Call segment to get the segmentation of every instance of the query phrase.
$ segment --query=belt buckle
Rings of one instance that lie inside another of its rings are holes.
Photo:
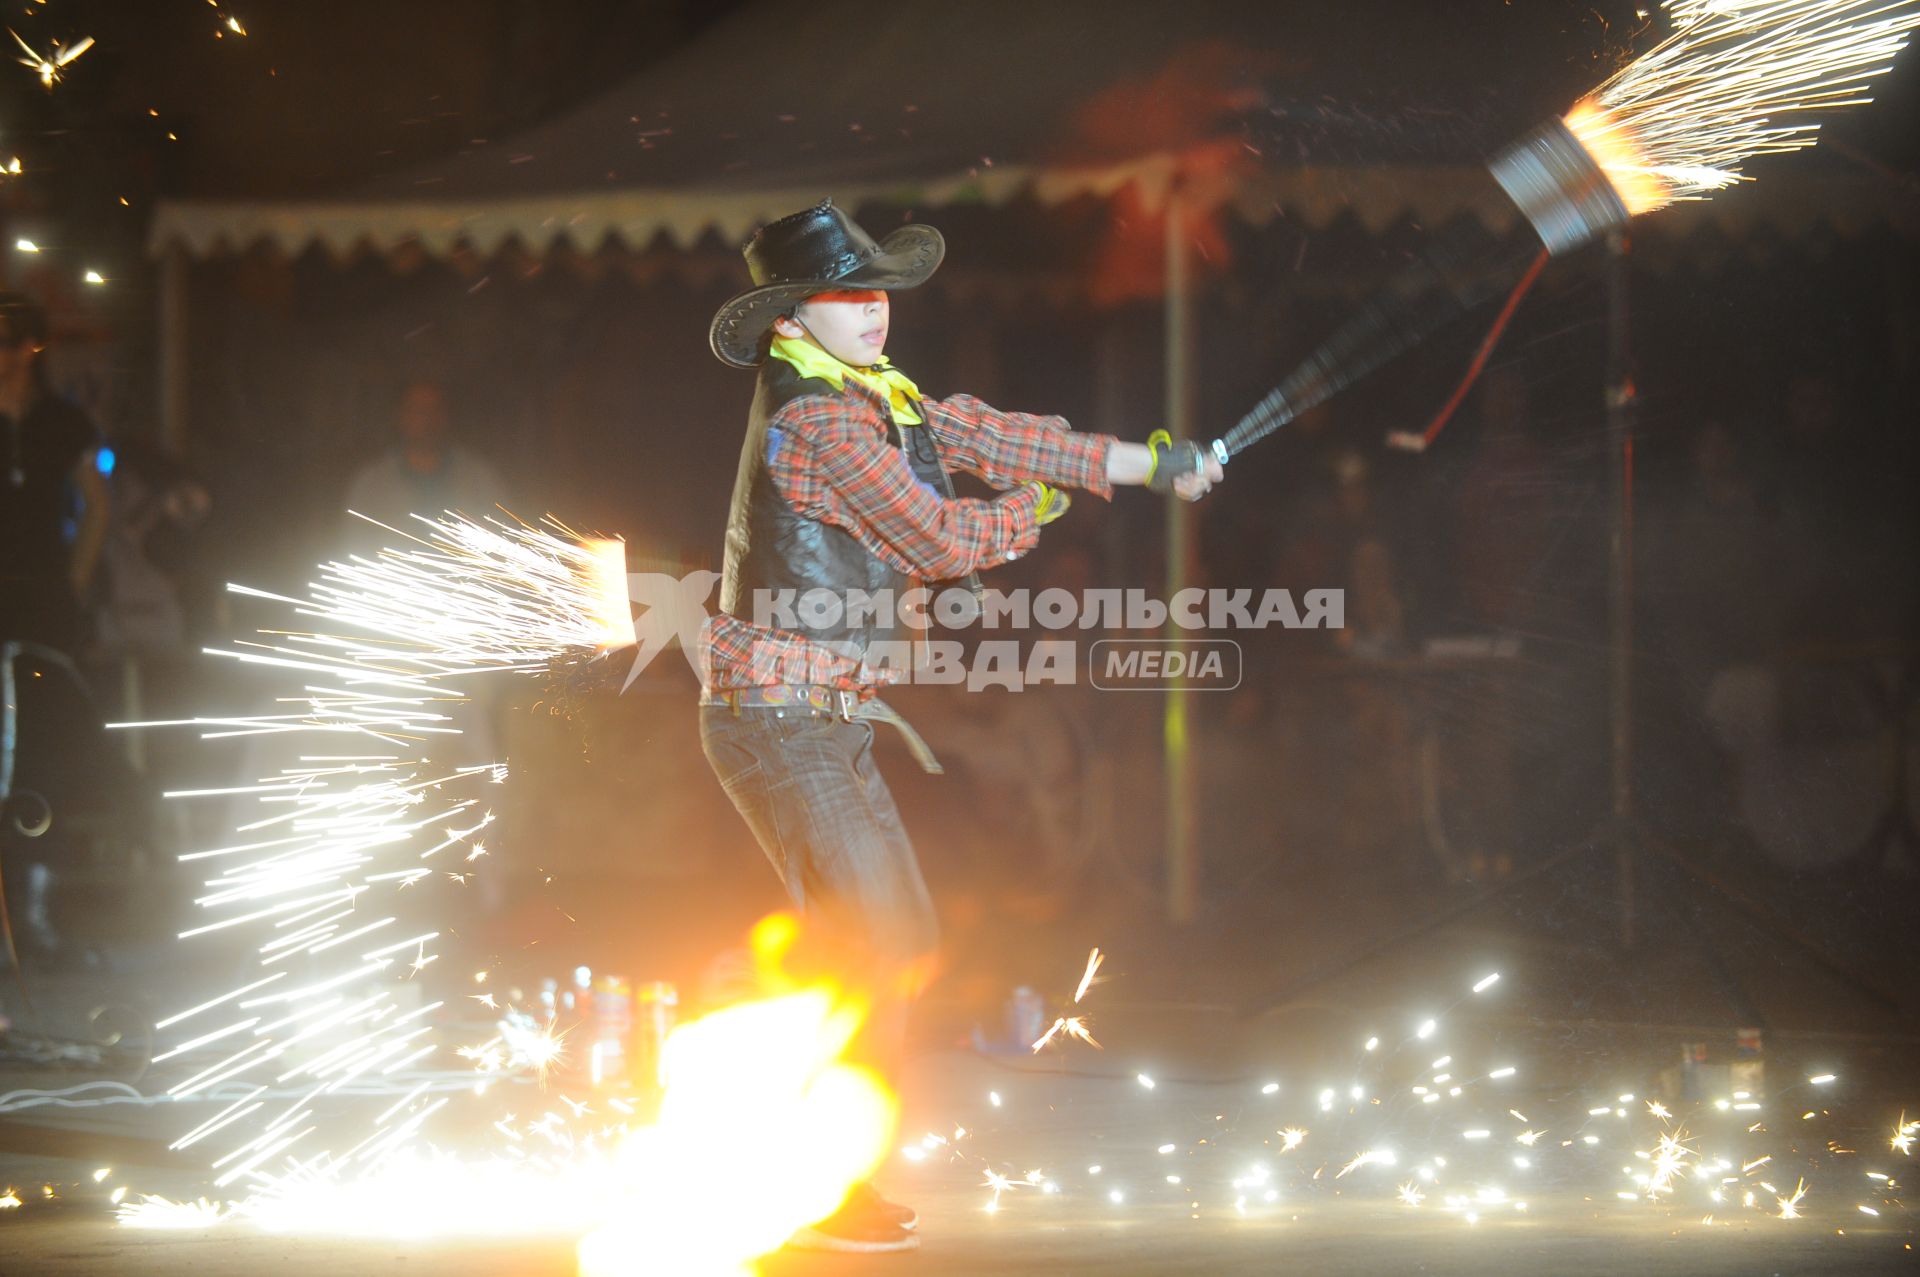
[[[842,721],[850,723],[854,720],[853,710],[858,701],[857,693],[844,689],[834,689],[833,694],[836,702],[838,714]]]

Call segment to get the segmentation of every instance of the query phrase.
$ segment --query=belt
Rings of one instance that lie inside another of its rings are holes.
[[[743,709],[770,709],[836,718],[849,723],[858,721],[886,723],[897,730],[918,765],[929,774],[943,774],[944,769],[924,739],[902,715],[872,693],[817,685],[777,685],[703,693],[700,705],[728,707],[737,717]]]

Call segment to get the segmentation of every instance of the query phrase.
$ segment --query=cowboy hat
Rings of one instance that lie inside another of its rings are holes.
[[[761,339],[773,320],[811,295],[842,289],[902,290],[919,286],[937,269],[944,255],[944,239],[932,226],[904,225],[877,242],[829,200],[763,226],[742,248],[755,287],[732,298],[718,309],[709,332],[713,351],[724,363],[749,368],[761,362]]]

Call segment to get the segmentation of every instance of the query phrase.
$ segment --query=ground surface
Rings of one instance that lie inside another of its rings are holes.
[[[780,1253],[763,1263],[766,1274],[995,1273],[1860,1273],[1912,1271],[1917,1229],[1901,1182],[1914,1168],[1888,1141],[1902,1112],[1920,1114],[1911,947],[1875,939],[1859,899],[1781,895],[1772,903],[1868,978],[1860,981],[1747,919],[1714,892],[1647,883],[1640,946],[1621,952],[1590,881],[1558,874],[1431,931],[1409,931],[1455,897],[1417,882],[1394,895],[1294,881],[1216,905],[1203,924],[1176,930],[1091,901],[1043,918],[1003,901],[978,913],[998,929],[954,927],[956,960],[924,1012],[899,1143],[879,1182],[922,1212],[923,1249],[907,1256],[856,1258]],[[187,1200],[212,1191],[205,1153],[166,1146],[209,1113],[203,1105],[20,1106],[20,1091],[120,1077],[149,1099],[197,1064],[179,1059],[145,1073],[65,1061],[29,1067],[0,1049],[0,1189],[16,1187],[23,1205],[0,1211],[0,1276],[147,1273],[204,1277],[573,1273],[571,1239],[353,1240],[347,1220],[331,1236],[271,1236],[234,1222],[192,1232],[135,1232],[114,1224],[106,1197],[115,1186]],[[238,966],[158,942],[118,949],[108,970],[31,981],[45,1031],[71,1040],[88,1036],[93,1009],[112,1006],[131,1025],[231,986]],[[1076,1045],[1038,1060],[964,1050],[975,1025],[991,1037],[1012,984],[1070,994],[1090,943],[1112,953],[1088,1002],[1103,1052]],[[679,894],[607,896],[647,907],[594,941],[605,949],[686,930],[686,952],[712,951],[711,924],[692,934],[705,883]],[[1739,1025],[1765,1026],[1764,1081],[1750,1111],[1714,1108],[1733,1088],[1726,1061]],[[1645,1108],[1672,1089],[1682,1043],[1708,1043],[1714,1067],[1695,1081],[1703,1106],[1672,1101],[1671,1122]],[[1684,1130],[1686,1171],[1657,1203],[1641,1184],[1661,1133]],[[31,1024],[14,989],[0,987],[0,1008],[22,1032]],[[1800,1219],[1780,1219],[1778,1202],[1805,1180]],[[482,1204],[486,1219],[514,1218],[510,1200]],[[1011,1182],[993,1212],[989,1171]],[[1504,979],[1478,996],[1469,987],[1496,969]],[[1369,1149],[1394,1160],[1342,1169]],[[625,970],[651,974],[656,958],[633,958]],[[1307,1132],[1290,1152],[1280,1131]]]
[[[952,1135],[957,1118],[976,1125],[918,1162],[894,1158],[882,1184],[923,1211],[923,1248],[913,1256],[849,1257],[779,1253],[763,1265],[769,1275],[880,1272],[1105,1274],[1326,1272],[1529,1273],[1860,1273],[1912,1271],[1915,1220],[1865,1170],[1901,1173],[1908,1160],[1865,1138],[1834,1141],[1857,1152],[1835,1157],[1824,1141],[1746,1134],[1746,1115],[1701,1127],[1703,1151],[1775,1149],[1788,1185],[1804,1172],[1811,1181],[1802,1219],[1779,1220],[1771,1193],[1750,1210],[1728,1202],[1708,1220],[1701,1172],[1661,1204],[1617,1198],[1653,1119],[1592,1116],[1532,1085],[1499,1096],[1522,1104],[1549,1135],[1526,1149],[1530,1171],[1509,1167],[1517,1123],[1474,1115],[1458,1121],[1488,1121],[1503,1147],[1481,1151],[1461,1141],[1453,1118],[1428,1122],[1419,1106],[1339,1106],[1323,1114],[1313,1096],[1263,1095],[1256,1079],[1157,1081],[1150,1093],[1132,1075],[1090,1076],[1028,1071],[1026,1063],[953,1053],[924,1057],[916,1064],[904,1145],[920,1130]],[[128,1108],[0,1124],[0,1174],[18,1186],[26,1204],[0,1217],[0,1274],[192,1274],[196,1277],[365,1273],[534,1275],[575,1271],[568,1239],[382,1241],[266,1235],[240,1223],[187,1232],[130,1231],[111,1222],[104,1195],[114,1183],[188,1198],[205,1188],[204,1175],[163,1147],[177,1121],[172,1111]],[[1365,1166],[1336,1181],[1343,1162],[1395,1136],[1398,1164]],[[1005,1190],[995,1211],[984,1174],[991,1168],[1017,1181],[1038,1167],[1042,1183]],[[1767,1102],[1766,1119],[1791,1129],[1800,1101],[1785,1097]],[[1279,1152],[1279,1123],[1298,1119],[1309,1131],[1298,1150]],[[1844,1107],[1874,1116],[1887,1104],[1855,1087]],[[1400,1202],[1396,1188],[1407,1181],[1425,1186],[1418,1208]],[[1560,1147],[1562,1133],[1597,1132],[1599,1145]],[[1256,1185],[1233,1183],[1259,1165],[1270,1173]],[[111,1160],[112,1174],[96,1187],[89,1172]],[[1765,1168],[1747,1175],[1741,1189],[1769,1179]],[[1473,1198],[1449,1207],[1448,1191]],[[1483,1196],[1497,1182],[1504,1199]]]

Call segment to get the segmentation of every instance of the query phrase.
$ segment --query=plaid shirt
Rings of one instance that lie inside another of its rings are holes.
[[[1018,557],[1037,543],[1039,492],[1029,480],[1111,496],[1106,471],[1111,436],[1074,433],[1062,417],[1000,412],[972,396],[919,401],[922,415],[932,430],[946,468],[974,473],[1003,494],[990,500],[946,497],[916,482],[904,455],[888,439],[889,410],[881,398],[851,380],[840,394],[808,395],[786,404],[770,422],[770,476],[778,494],[805,517],[845,528],[882,563],[918,578],[947,579]],[[723,613],[710,617],[703,631],[699,663],[708,692],[802,683],[865,689],[903,677],[904,670],[877,670],[793,632],[762,627]]]

